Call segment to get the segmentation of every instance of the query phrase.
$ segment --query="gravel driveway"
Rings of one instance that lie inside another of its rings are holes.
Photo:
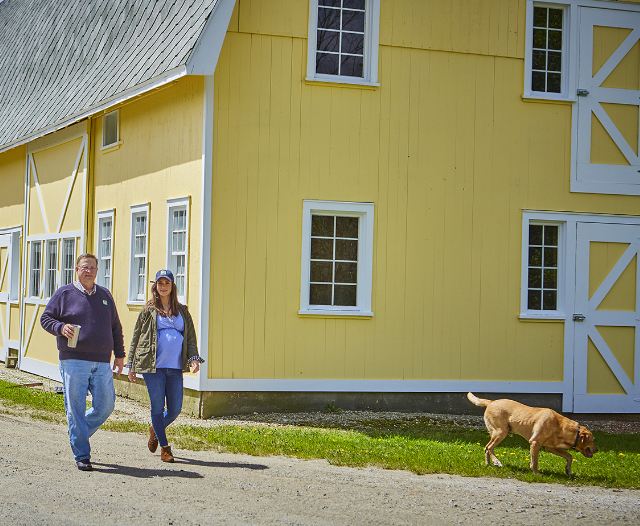
[[[640,524],[640,491],[578,487],[487,478],[467,478],[445,475],[417,475],[404,471],[335,467],[323,460],[308,461],[283,457],[256,457],[207,451],[197,452],[174,449],[176,464],[164,464],[147,450],[145,436],[99,430],[92,439],[94,472],[81,472],[76,469],[69,446],[66,425],[29,418],[12,408],[0,406],[0,525],[147,525],[273,524],[300,525],[421,525],[476,524],[569,525]],[[148,408],[119,398],[113,418],[148,418]],[[206,421],[206,425],[229,424],[229,419]],[[464,425],[475,423],[472,416]],[[181,416],[182,424],[190,420]]]

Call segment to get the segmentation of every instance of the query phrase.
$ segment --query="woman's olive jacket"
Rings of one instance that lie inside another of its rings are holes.
[[[147,305],[139,314],[134,330],[127,361],[127,365],[132,373],[156,373],[157,339],[157,309],[152,305]],[[192,318],[186,306],[179,303],[179,310],[183,317],[185,326],[182,350],[182,370],[188,373],[190,361],[197,359],[200,363],[205,362],[198,354],[196,334]]]

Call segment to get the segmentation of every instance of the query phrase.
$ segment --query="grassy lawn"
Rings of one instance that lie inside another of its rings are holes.
[[[484,446],[488,440],[488,432],[456,428],[447,429],[415,425],[406,425],[399,429],[384,429],[361,431],[304,427],[268,427],[255,425],[237,426],[224,425],[217,427],[171,426],[167,431],[170,444],[185,450],[212,450],[263,456],[282,455],[308,459],[324,459],[335,465],[362,467],[372,466],[388,469],[406,469],[418,474],[441,473],[465,476],[510,478],[528,482],[560,483],[570,485],[593,485],[617,488],[640,488],[640,435],[594,432],[595,442],[599,451],[591,460],[574,451],[573,475],[569,477],[564,474],[565,460],[542,451],[539,458],[539,468],[543,476],[534,476],[529,467],[529,445],[523,438],[518,436],[507,437],[495,451],[503,464],[503,468],[488,467],[484,465]],[[25,406],[56,414],[65,413],[61,396],[21,387],[0,380],[0,397],[5,405]],[[102,428],[119,432],[133,432],[148,435],[147,423],[107,421]]]

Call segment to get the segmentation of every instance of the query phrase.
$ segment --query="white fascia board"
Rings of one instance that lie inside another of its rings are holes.
[[[121,104],[126,101],[162,86],[175,81],[187,74],[186,66],[182,65],[178,67],[150,80],[122,92],[82,111],[76,114],[66,117],[62,120],[47,127],[20,138],[10,143],[0,146],[0,153],[4,152],[44,136],[58,131],[103,111],[113,106]]]
[[[202,31],[186,64],[187,74],[192,75],[213,75],[215,71],[220,53],[223,45],[236,2],[236,0],[218,0],[211,13]]]

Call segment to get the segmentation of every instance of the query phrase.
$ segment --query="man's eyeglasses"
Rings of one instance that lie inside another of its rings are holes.
[[[91,273],[97,271],[97,267],[93,267],[83,266],[78,268],[80,269],[79,270],[86,273]]]

